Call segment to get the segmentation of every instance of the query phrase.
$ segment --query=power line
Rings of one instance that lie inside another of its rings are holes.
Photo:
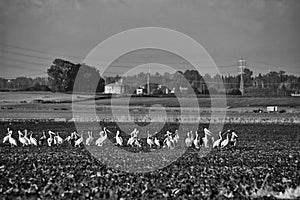
[[[51,60],[51,61],[56,57],[62,56],[63,57],[70,57],[80,59],[86,58],[82,56],[67,55],[61,54],[55,54],[44,51],[37,50],[14,45],[5,43],[0,43],[1,46],[11,48],[11,49],[0,48],[1,53],[16,55],[31,58],[41,59],[49,61]],[[269,68],[274,68],[276,65],[263,61],[254,61],[256,60],[250,58],[250,64],[251,68],[262,68],[260,67]],[[138,64],[147,64],[147,62],[137,61],[133,61],[131,62],[123,62],[118,64],[114,64],[110,65],[111,67],[122,68],[131,68],[137,65]],[[184,61],[180,62],[165,62],[161,61],[162,64],[174,65],[178,65],[182,66],[186,65],[190,65],[189,63]],[[224,68],[230,68],[237,67],[237,66],[233,64],[234,65],[218,65],[217,67],[221,69]],[[103,61],[99,61],[100,63],[95,64],[98,66],[104,65],[108,65],[110,63]],[[255,65],[251,65],[251,62],[256,63],[260,63],[263,65],[259,66]],[[291,74],[295,73],[299,74],[299,72],[294,72],[283,70]],[[35,55],[28,52],[42,54],[45,56],[39,55]],[[199,60],[194,60],[194,62],[202,63],[201,62],[203,61]],[[201,66],[201,68],[211,68],[208,66]],[[26,51],[26,53],[17,51],[15,50]],[[32,64],[35,62],[32,62],[28,64],[30,64],[37,65],[38,63]],[[232,71],[228,73],[237,73]],[[284,66],[280,64],[276,66]],[[21,63],[21,60],[16,61]],[[29,62],[27,61],[23,61],[27,63]],[[217,59],[215,60],[219,60],[221,59]]]
[[[24,69],[28,70],[28,68],[23,66],[10,64],[6,63],[4,63],[0,61],[0,64],[5,66],[10,67],[22,69]],[[42,71],[44,70],[38,69],[31,69],[30,70],[38,71]]]
[[[42,54],[54,57],[58,56],[67,57],[71,57],[79,59],[83,59],[86,57],[79,56],[67,55],[54,53],[50,53],[45,51],[43,51],[27,48],[22,47],[18,46],[5,43],[0,43],[0,45],[16,49],[30,51],[36,53]]]
[[[48,60],[53,60],[53,58],[49,58],[41,56],[33,55],[28,54],[24,53],[17,52],[4,49],[0,49],[0,51],[1,51],[6,54],[10,54],[22,56],[33,58]]]
[[[34,62],[23,60],[17,59],[6,57],[4,57],[0,56],[1,57],[3,58],[3,61],[7,61],[5,60],[12,61],[21,63],[25,63],[41,67],[41,66],[45,66],[45,64],[44,63],[40,63]]]

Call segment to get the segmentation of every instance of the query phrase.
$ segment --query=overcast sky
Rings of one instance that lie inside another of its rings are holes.
[[[283,70],[289,73],[300,75],[300,44],[299,40],[300,32],[300,0],[211,0],[207,1],[199,0],[85,0],[0,0],[0,55],[1,77],[12,78],[18,76],[45,76],[46,69],[50,66],[54,58],[64,58],[76,63],[82,62],[85,57],[98,43],[115,34],[129,29],[148,26],[155,27],[162,27],[177,30],[195,39],[205,48],[219,67],[222,74],[237,74],[236,60],[242,57],[246,59],[249,68],[256,73],[265,73],[269,70]]]

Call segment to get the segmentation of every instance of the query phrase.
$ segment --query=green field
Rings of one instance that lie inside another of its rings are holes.
[[[212,109],[211,106],[211,99],[206,97],[202,97],[195,100],[187,97],[176,98],[172,97],[131,97],[119,97],[111,99],[99,99],[93,102],[90,95],[76,94],[74,98],[82,113],[93,111],[94,102],[96,111],[100,118],[110,116],[113,108],[115,113],[128,116],[128,108],[131,116],[143,116],[149,114],[149,107],[153,115],[163,115],[167,114],[173,116],[177,116],[181,114],[197,116],[200,112],[201,116],[210,117],[212,110],[225,110],[228,117],[257,118],[257,117],[276,118],[300,118],[300,103],[299,98],[294,97],[274,98],[270,98],[230,97],[226,97],[224,106],[219,106],[223,100],[218,96],[212,96],[215,105]],[[44,92],[0,92],[0,118],[11,119],[23,118],[30,119],[46,119],[61,118],[70,119],[73,117],[72,106],[72,94]],[[285,110],[286,113],[263,113],[257,114],[252,111],[256,109],[261,109],[266,112],[266,107],[270,105],[277,105],[279,110]],[[199,108],[193,105],[198,102]]]
[[[72,101],[72,94],[61,93],[43,92],[0,92],[0,105],[3,104],[31,103],[35,100],[54,101],[58,103],[64,101]],[[280,106],[293,107],[300,106],[300,98],[294,97],[269,97],[271,98],[263,97],[233,97],[231,96],[226,98],[227,105],[233,108],[238,107],[252,107],[274,105]],[[117,105],[122,105],[130,99],[130,105],[135,106],[150,106],[154,104],[160,104],[166,107],[180,107],[178,106],[188,105],[193,101],[192,98],[186,97],[182,97],[178,98],[183,102],[183,105],[179,105],[177,98],[171,97],[120,97],[118,98],[114,98],[114,103]],[[203,97],[199,97],[198,102],[200,107],[210,107],[211,103],[211,98]],[[87,100],[93,96],[91,95],[76,94],[74,97],[75,100]],[[98,105],[111,105],[111,99],[101,99],[96,101]],[[213,96],[211,97],[217,101],[221,98],[218,96]]]

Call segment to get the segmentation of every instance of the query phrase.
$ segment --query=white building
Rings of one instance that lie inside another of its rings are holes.
[[[106,85],[105,85],[104,89],[104,93],[107,94],[124,94],[126,91],[126,86],[122,83],[122,79],[118,82],[114,83]]]

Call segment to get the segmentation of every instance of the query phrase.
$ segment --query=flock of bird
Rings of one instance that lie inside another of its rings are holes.
[[[104,127],[102,131],[100,131],[98,139],[94,137],[92,132],[88,130],[88,137],[84,140],[83,133],[79,134],[75,131],[63,139],[58,132],[54,132],[50,130],[47,132],[49,136],[47,138],[45,131],[43,131],[43,135],[38,139],[35,138],[32,131],[28,132],[26,129],[22,132],[23,131],[18,130],[18,141],[12,136],[13,131],[9,128],[7,128],[7,135],[3,139],[3,143],[9,142],[11,146],[18,146],[19,141],[22,147],[31,145],[36,146],[42,145],[53,146],[61,145],[64,143],[77,147],[81,146],[85,143],[86,146],[96,145],[97,146],[102,146],[108,138],[108,134],[113,134],[111,131]],[[178,130],[173,133],[168,130],[162,139],[158,139],[156,136],[157,132],[152,135],[148,131],[147,133],[146,144],[142,143],[138,137],[139,133],[139,130],[135,128],[130,134],[129,140],[128,138],[126,143],[124,138],[122,137],[119,130],[116,131],[115,136],[115,144],[119,146],[128,146],[142,148],[143,144],[148,146],[150,149],[155,148],[165,148],[174,149],[180,140]],[[218,139],[214,139],[212,132],[205,128],[204,129],[204,136],[200,136],[197,130],[194,134],[192,131],[188,131],[186,137],[184,141],[186,147],[193,147],[199,149],[202,147],[208,148],[211,143],[212,147],[221,149],[230,146],[236,146],[238,135],[233,131],[229,130],[223,133],[220,130],[219,134]]]

